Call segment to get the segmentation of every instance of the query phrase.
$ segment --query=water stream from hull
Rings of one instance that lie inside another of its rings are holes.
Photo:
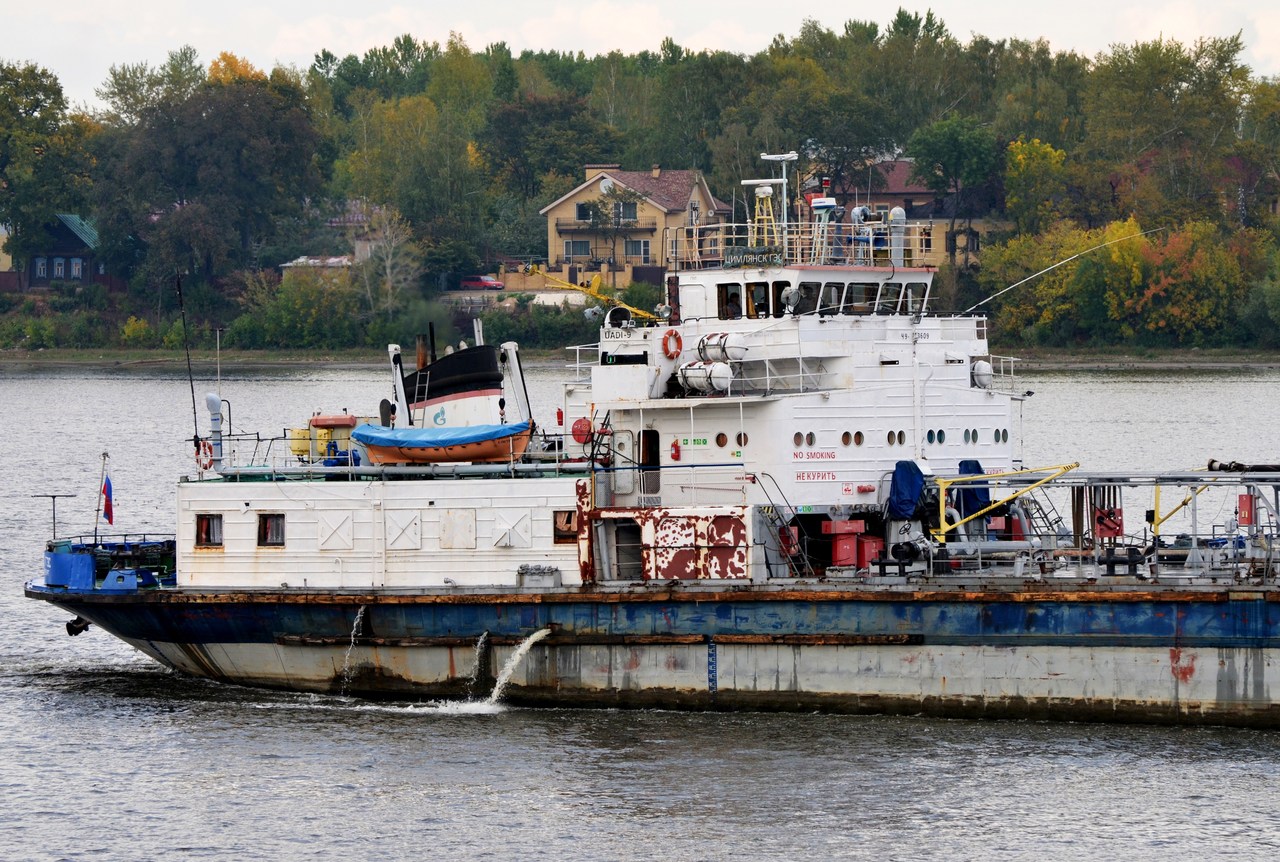
[[[484,631],[479,637],[474,648],[473,666],[467,682],[468,700],[474,699],[478,692],[478,687],[481,683],[481,676],[482,666],[488,653],[488,643],[489,631]]]
[[[351,673],[350,658],[360,631],[366,607],[365,605],[361,605],[356,614],[351,632],[350,642],[345,654],[342,668],[340,694],[346,696],[351,680]]]
[[[505,663],[496,680],[494,688],[485,702],[490,705],[497,704],[505,690],[513,673],[532,646],[550,634],[551,628],[544,628],[535,632],[522,641]]]

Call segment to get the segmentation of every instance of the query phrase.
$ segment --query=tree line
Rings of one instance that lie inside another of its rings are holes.
[[[406,35],[360,56],[318,51],[310,67],[262,70],[228,52],[205,64],[190,47],[178,47],[161,66],[129,62],[109,69],[96,110],[69,107],[55,74],[36,65],[0,61],[0,215],[15,259],[40,248],[55,211],[91,216],[105,264],[130,284],[124,298],[62,284],[46,299],[0,294],[0,346],[171,342],[180,274],[186,312],[207,331],[226,324],[231,344],[326,347],[402,338],[445,317],[434,297],[453,279],[499,260],[545,256],[545,223],[538,210],[580,183],[588,162],[701,170],[718,196],[731,201],[740,179],[761,176],[760,152],[798,151],[800,175],[827,176],[836,188],[865,186],[869,165],[887,156],[913,156],[917,178],[941,195],[955,195],[952,220],[990,218],[1003,227],[988,237],[975,268],[953,260],[944,273],[942,303],[963,309],[1069,256],[1080,257],[987,302],[999,344],[1276,346],[1280,308],[1276,202],[1280,187],[1280,81],[1254,76],[1243,62],[1241,36],[1115,45],[1092,59],[1036,40],[957,39],[937,16],[900,10],[886,25],[851,19],[838,32],[811,21],[753,54],[687,50],[668,37],[657,50],[630,54],[511,50],[502,42],[475,51],[456,33],[443,45]],[[278,277],[278,266],[298,256],[348,254],[356,232],[368,242],[371,257],[349,271]]]

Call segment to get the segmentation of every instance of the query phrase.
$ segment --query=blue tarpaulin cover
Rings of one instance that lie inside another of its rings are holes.
[[[918,465],[911,461],[898,461],[895,467],[888,500],[888,515],[891,519],[904,520],[910,519],[914,513],[924,485],[924,476]]]
[[[990,505],[990,493],[986,482],[973,482],[956,486],[959,490],[959,497],[957,501],[957,509],[963,518],[985,508]],[[967,459],[959,462],[959,472],[960,476],[977,475],[983,475],[985,471],[977,460]]]
[[[393,428],[370,424],[358,425],[351,433],[352,439],[367,446],[433,449],[495,440],[521,434],[530,430],[530,423],[526,421],[510,425],[490,424],[455,427],[431,427]]]

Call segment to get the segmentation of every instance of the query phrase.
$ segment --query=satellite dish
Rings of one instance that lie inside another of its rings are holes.
[[[599,187],[601,192],[606,194],[613,190],[614,186],[614,182],[611,178],[605,177],[600,182]]]

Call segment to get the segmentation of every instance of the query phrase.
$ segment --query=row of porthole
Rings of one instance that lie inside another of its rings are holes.
[[[814,432],[794,432],[793,442],[795,449],[804,445],[811,447],[815,445],[816,438]],[[842,444],[846,446],[852,445],[861,446],[866,442],[862,431],[852,432],[845,431],[842,435]],[[906,435],[903,430],[887,432],[886,440],[888,445],[906,445]],[[929,444],[945,444],[946,431],[930,429],[925,436]],[[964,429],[964,441],[967,445],[979,443],[979,433],[977,429]],[[1008,429],[995,429],[993,432],[994,444],[1008,443]],[[724,446],[725,434],[719,434],[716,441],[719,445]],[[745,439],[739,439],[740,446],[745,444]],[[746,438],[741,433],[739,438]]]
[[[718,447],[723,448],[728,445],[729,439],[727,433],[721,432],[716,435],[715,441]],[[738,446],[746,446],[748,441],[748,435],[744,432],[739,432],[735,439]]]

